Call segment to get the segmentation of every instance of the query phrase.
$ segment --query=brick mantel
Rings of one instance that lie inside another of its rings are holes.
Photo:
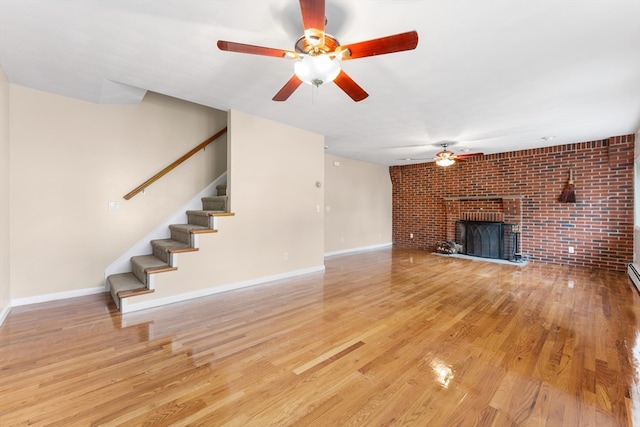
[[[467,196],[449,197],[445,197],[444,200],[456,201],[479,200],[484,200],[507,199],[522,199],[526,196],[520,195],[507,195],[503,196],[498,195],[494,196]]]

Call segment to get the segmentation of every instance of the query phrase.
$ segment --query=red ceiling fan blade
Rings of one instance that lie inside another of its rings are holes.
[[[290,96],[303,82],[294,74],[291,78],[280,90],[273,98],[273,101],[283,101],[287,100]]]
[[[325,0],[300,0],[300,5],[304,30],[315,29],[324,32],[325,28]]]
[[[363,90],[357,83],[342,70],[341,70],[339,74],[334,81],[340,88],[356,102],[358,102],[368,97],[368,93]]]
[[[341,46],[338,50],[343,51],[348,49],[351,55],[346,55],[341,59],[346,60],[385,54],[415,49],[418,42],[418,35],[416,31],[408,32],[370,40]]]
[[[218,40],[217,45],[220,50],[241,53],[251,54],[274,57],[287,58],[295,59],[299,56],[296,52],[279,49],[258,46],[233,42],[221,40]]]

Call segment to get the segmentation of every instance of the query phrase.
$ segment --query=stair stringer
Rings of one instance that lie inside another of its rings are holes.
[[[131,271],[131,258],[138,255],[148,254],[152,252],[151,240],[165,239],[170,237],[170,232],[169,225],[187,223],[187,216],[186,211],[191,210],[198,210],[202,209],[202,198],[216,193],[216,186],[227,183],[227,172],[224,172],[211,183],[197,194],[185,204],[178,209],[172,216],[168,218],[140,240],[114,261],[110,265],[106,267],[104,274],[104,285],[106,293],[110,291],[109,284],[106,279],[110,275],[129,272]]]
[[[154,292],[140,295],[135,295],[122,299],[120,309],[121,313],[128,313],[228,291],[312,273],[324,272],[324,264],[281,272],[274,271],[270,272],[266,271],[258,277],[252,277],[249,273],[245,274],[229,267],[225,261],[217,261],[229,256],[227,247],[225,243],[225,238],[232,239],[238,233],[243,233],[234,224],[233,214],[222,214],[213,215],[213,227],[219,232],[214,234],[204,234],[197,236],[199,240],[199,250],[180,260],[181,267],[170,274],[160,274],[155,277]]]

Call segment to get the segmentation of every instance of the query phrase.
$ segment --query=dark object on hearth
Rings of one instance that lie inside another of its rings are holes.
[[[520,226],[517,224],[513,224],[512,227],[512,235],[514,236],[515,242],[513,258],[510,260],[513,262],[521,262],[522,260],[522,255],[519,251],[519,242]]]
[[[569,174],[569,180],[562,193],[559,198],[559,201],[565,203],[576,203],[576,196],[575,192],[573,176],[572,169],[570,169]]]
[[[454,241],[447,241],[445,242],[438,242],[436,246],[436,252],[446,254],[454,254],[460,252],[463,246],[458,244]]]

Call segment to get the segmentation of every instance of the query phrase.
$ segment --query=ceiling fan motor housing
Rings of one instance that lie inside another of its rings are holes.
[[[304,35],[297,40],[295,44],[295,51],[299,53],[313,55],[325,54],[334,52],[340,45],[337,39],[331,35],[324,33],[324,43],[320,44],[314,44],[309,42],[308,36]]]

